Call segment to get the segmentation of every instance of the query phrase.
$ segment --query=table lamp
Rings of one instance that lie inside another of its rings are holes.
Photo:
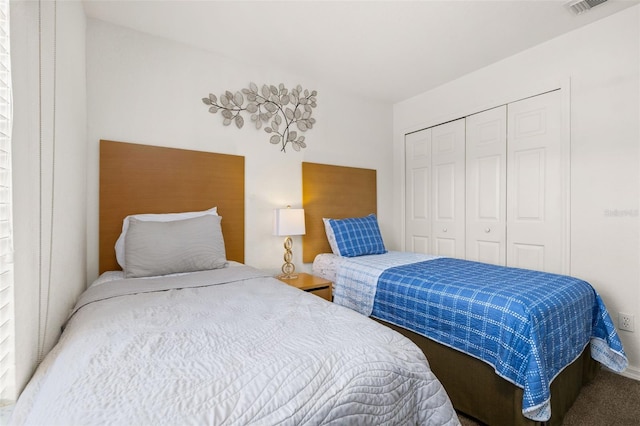
[[[283,279],[293,279],[298,276],[294,274],[295,270],[295,265],[291,262],[292,258],[292,250],[293,242],[290,236],[301,235],[305,235],[305,228],[304,209],[293,209],[288,206],[287,208],[274,210],[274,221],[273,234],[277,236],[286,236],[284,243],[285,252],[284,257],[285,262],[282,267],[283,274],[277,277]]]

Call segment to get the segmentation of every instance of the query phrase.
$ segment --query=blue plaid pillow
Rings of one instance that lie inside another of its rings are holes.
[[[383,242],[376,217],[373,213],[367,216],[360,218],[334,219],[326,219],[324,223],[330,225],[326,227],[329,240],[335,240],[335,248],[333,243],[332,248],[335,254],[346,257],[354,257],[363,255],[378,254],[382,254],[387,252]],[[332,230],[333,238],[329,235]]]

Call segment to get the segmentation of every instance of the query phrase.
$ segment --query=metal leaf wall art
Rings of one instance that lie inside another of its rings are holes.
[[[311,117],[313,109],[317,106],[317,92],[304,89],[299,85],[290,91],[281,84],[277,87],[273,85],[263,85],[260,89],[253,81],[248,87],[236,92],[225,91],[219,98],[212,94],[202,99],[203,103],[209,106],[209,112],[214,114],[220,111],[223,118],[223,124],[227,126],[234,122],[239,129],[244,126],[245,120],[241,114],[246,111],[257,129],[264,128],[265,132],[270,133],[270,143],[281,146],[281,151],[286,153],[286,147],[290,144],[296,152],[306,147],[305,136],[300,134],[312,128],[316,120]]]

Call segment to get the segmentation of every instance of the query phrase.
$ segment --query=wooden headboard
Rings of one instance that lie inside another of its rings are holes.
[[[305,211],[306,233],[303,237],[303,263],[312,263],[317,254],[332,252],[326,237],[322,218],[336,218],[361,217],[373,213],[377,213],[377,191],[376,170],[302,162],[303,197],[303,207]]]
[[[101,140],[100,146],[99,247],[99,271],[120,270],[115,257],[114,245],[121,232],[123,220],[127,215],[145,213],[167,213],[205,210],[217,206],[218,213],[222,218],[222,228],[228,260],[244,262],[244,157],[238,156]]]

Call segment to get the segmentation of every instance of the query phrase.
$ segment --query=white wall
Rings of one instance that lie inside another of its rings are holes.
[[[16,387],[19,392],[31,376],[38,360],[39,263],[40,229],[40,121],[39,90],[43,93],[42,114],[43,129],[42,164],[43,235],[42,284],[46,289],[49,275],[49,245],[52,184],[55,180],[54,203],[53,236],[49,314],[44,353],[57,341],[62,323],[85,285],[86,271],[86,166],[86,153],[85,16],[80,2],[57,2],[57,64],[55,126],[55,179],[52,179],[53,127],[53,2],[42,2],[42,67],[40,68],[38,50],[38,2],[12,1],[10,5],[11,21],[11,45],[14,107],[13,150],[15,281],[16,347]],[[42,70],[42,87],[39,83],[40,70]]]
[[[634,6],[605,19],[545,43],[394,106],[394,188],[404,188],[404,134],[561,86],[561,82],[570,80],[571,133],[571,274],[589,281],[602,296],[616,324],[618,311],[635,315],[635,333],[619,331],[630,363],[627,375],[640,379],[640,219],[638,215],[640,188],[640,6]],[[395,191],[394,196],[394,234],[402,239],[403,191]]]
[[[87,35],[88,140],[88,280],[95,278],[98,270],[98,148],[100,139],[218,152],[245,156],[246,229],[245,263],[276,272],[282,264],[282,238],[272,236],[272,210],[289,204],[299,208],[302,202],[301,161],[371,168],[378,170],[378,210],[383,234],[391,235],[392,163],[392,106],[358,99],[309,79],[294,75],[286,71],[265,68],[259,64],[251,64],[251,52],[246,52],[247,63],[239,63],[215,54],[99,21],[89,19]],[[248,86],[252,81],[259,85],[284,83],[288,89],[300,83],[304,88],[318,91],[318,105],[312,114],[317,120],[316,126],[306,133],[307,148],[298,153],[289,148],[285,154],[269,142],[269,135],[262,130],[256,130],[247,119],[244,129],[237,129],[234,125],[225,127],[219,114],[211,115],[201,100],[211,92],[219,96],[225,90],[236,91]],[[294,262],[300,270],[309,270],[310,266],[301,264],[301,237],[294,237]]]

